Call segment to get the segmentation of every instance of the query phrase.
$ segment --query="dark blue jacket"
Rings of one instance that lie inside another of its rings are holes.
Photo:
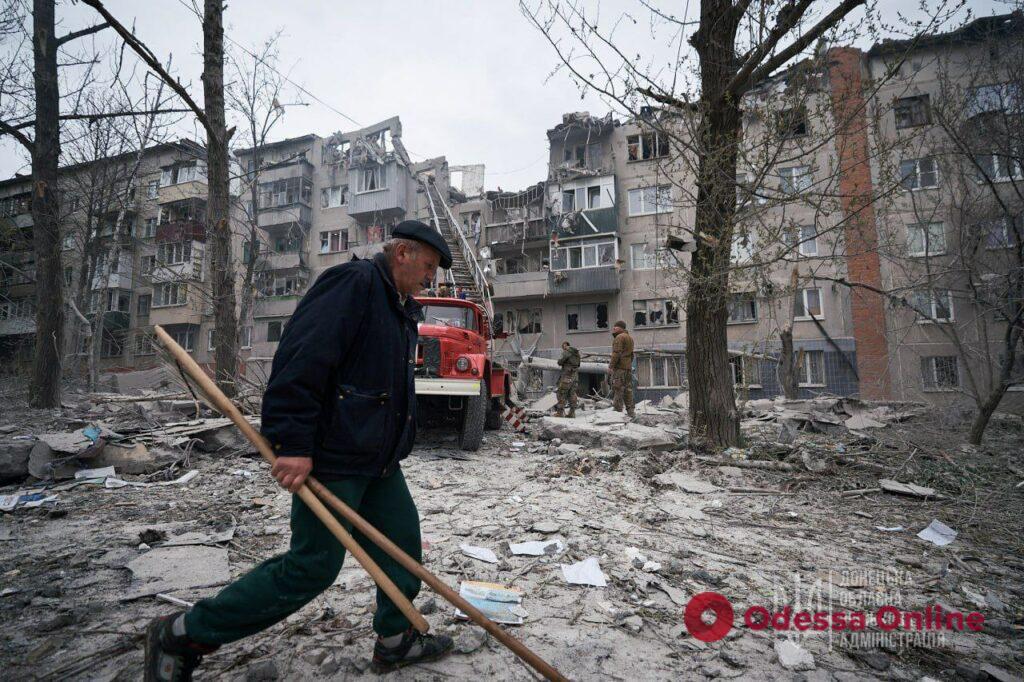
[[[416,413],[414,366],[421,306],[410,296],[402,306],[383,254],[371,260],[355,260],[327,269],[303,297],[282,333],[262,405],[262,431],[278,456],[313,457],[313,475],[326,480],[346,476],[389,476],[411,451],[415,435]]]

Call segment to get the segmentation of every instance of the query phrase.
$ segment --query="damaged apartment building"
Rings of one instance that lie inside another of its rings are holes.
[[[212,335],[208,259],[206,255],[206,182],[205,149],[195,142],[185,140],[151,146],[143,151],[137,174],[131,174],[138,154],[132,152],[92,162],[62,168],[60,178],[62,252],[66,326],[66,367],[71,375],[84,373],[92,347],[93,330],[100,335],[98,365],[104,370],[153,367],[152,325],[162,325],[183,345],[196,351],[198,360],[207,361],[204,334]],[[0,183],[0,356],[12,372],[29,360],[34,342],[36,292],[29,177],[21,175]]]
[[[326,138],[311,134],[237,152],[237,158],[243,170],[242,220],[255,226],[256,243],[245,240],[243,262],[253,259],[253,310],[244,332],[250,369],[256,376],[266,376],[284,326],[308,286],[323,270],[356,257],[364,258],[378,251],[397,223],[410,218],[431,221],[430,200],[449,202],[449,170],[444,156],[414,163],[402,143],[400,118],[394,117],[357,131],[336,133]],[[257,198],[255,207],[250,197],[254,187]]]
[[[161,325],[202,365],[212,364],[215,345],[206,234],[206,176],[204,148],[195,142],[186,140],[146,148],[139,172],[126,191],[127,174],[136,154],[61,169],[62,228],[67,310],[66,356],[69,375],[84,374],[91,343],[77,310],[94,328],[97,314],[103,317],[99,370],[114,373],[153,368],[157,364],[152,335],[153,325]],[[360,130],[323,137],[311,134],[237,152],[239,182],[232,183],[232,243],[240,321],[240,350],[249,375],[257,381],[266,376],[282,330],[302,294],[322,270],[355,257],[365,257],[379,250],[395,224],[408,217],[430,221],[428,190],[434,201],[450,202],[447,164],[444,157],[413,163],[401,142],[401,121],[395,117]],[[0,355],[11,372],[29,361],[34,343],[35,286],[29,177],[21,176],[0,183]],[[482,167],[469,166],[467,180],[482,185]],[[115,251],[119,254],[115,267],[103,267]]]
[[[751,153],[740,160],[737,179],[737,227],[732,245],[728,330],[732,376],[739,394],[753,398],[781,395],[779,364],[781,332],[792,332],[799,395],[828,394],[950,403],[997,367],[1004,324],[989,325],[984,308],[964,294],[972,289],[962,264],[971,217],[953,215],[979,183],[955,184],[952,171],[939,172],[940,158],[949,158],[949,142],[929,109],[944,101],[967,101],[976,111],[966,124],[1009,112],[1019,124],[1020,87],[1007,84],[1007,56],[1023,31],[1019,13],[977,20],[957,31],[914,42],[889,40],[867,51],[834,47],[818,67],[804,61],[756,86],[745,101],[744,136],[752,149],[775,149],[779,163]],[[665,248],[670,236],[693,242],[695,167],[662,132],[688,135],[686,115],[649,108],[636,120],[571,112],[547,132],[550,155],[547,181],[520,192],[488,192],[481,206],[497,322],[510,336],[499,345],[502,355],[514,365],[527,356],[557,358],[563,340],[598,358],[609,355],[613,321],[626,320],[637,346],[637,395],[650,398],[677,393],[686,386],[685,289],[680,272],[690,253]],[[993,152],[983,158],[1010,206],[1010,216],[978,222],[986,232],[983,252],[993,266],[981,279],[1000,280],[1017,269],[1021,227],[1020,162]],[[842,284],[853,280],[896,293],[887,298]],[[850,149],[882,149],[867,163],[856,163]],[[581,376],[582,390],[596,389],[603,376]],[[876,92],[871,83],[894,68],[897,75]],[[926,279],[928,269],[950,273],[946,282]],[[553,385],[555,372],[547,371],[543,384]],[[801,100],[787,98],[800,85]],[[913,307],[898,305],[903,296]]]

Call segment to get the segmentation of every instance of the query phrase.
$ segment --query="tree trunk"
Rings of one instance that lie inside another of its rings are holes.
[[[780,332],[781,351],[780,362],[780,378],[781,386],[785,398],[793,400],[797,398],[797,381],[792,329],[787,327]]]
[[[725,87],[736,73],[735,38],[740,17],[728,0],[702,0],[700,27],[691,40],[698,54],[701,72],[700,121],[698,131],[700,150],[697,177],[697,199],[694,231],[699,237],[692,257],[687,305],[687,363],[690,409],[690,435],[715,447],[735,446],[739,441],[739,422],[729,364],[727,331],[728,268],[736,200],[735,183],[738,147],[742,121],[738,101],[725,93]]]
[[[211,127],[207,137],[208,193],[208,211],[207,222],[211,256],[211,283],[215,323],[215,377],[218,385],[229,397],[237,394],[236,379],[238,366],[237,333],[234,280],[234,269],[231,257],[232,236],[229,215],[228,134],[226,130],[224,90],[224,50],[223,7],[222,0],[205,0],[203,27],[204,41],[204,68],[202,79],[204,90],[204,108]]]
[[[29,405],[39,408],[60,407],[62,366],[64,347],[64,313],[59,205],[57,191],[60,148],[59,125],[59,86],[57,72],[57,40],[55,34],[55,0],[33,0],[33,40],[35,103],[35,137],[32,152],[32,197],[33,239],[37,265],[36,306],[36,334],[32,373],[29,390]]]
[[[998,386],[994,388],[992,392],[985,401],[981,402],[978,407],[978,412],[972,423],[969,434],[968,440],[971,445],[980,445],[990,420],[1006,392],[1008,385],[1004,382],[1000,382]]]

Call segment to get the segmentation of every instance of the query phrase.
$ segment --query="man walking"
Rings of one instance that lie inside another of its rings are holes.
[[[577,404],[578,373],[581,362],[579,350],[571,346],[570,342],[566,341],[562,345],[562,355],[558,361],[561,371],[557,387],[557,407],[556,416],[564,417],[563,405],[569,404],[569,418],[574,418]]]
[[[419,517],[399,464],[411,451],[415,435],[414,363],[421,306],[411,297],[430,286],[438,266],[450,268],[452,255],[439,233],[419,221],[404,221],[394,228],[393,238],[373,260],[355,260],[326,270],[299,303],[281,338],[262,406],[262,430],[278,458],[271,472],[281,486],[295,493],[311,472],[332,492],[416,560],[422,559]],[[190,611],[157,619],[147,629],[145,680],[188,680],[203,655],[225,644],[264,630],[298,610],[333,584],[346,554],[342,546],[297,495],[292,497],[290,549],[264,562],[211,598],[199,601]],[[378,636],[374,649],[372,668],[381,672],[443,656],[453,645],[450,637],[423,635],[413,629],[395,604],[378,588],[372,627]],[[356,530],[352,535],[411,602],[420,590],[420,581]]]
[[[616,321],[612,329],[613,341],[611,358],[608,369],[611,379],[613,394],[613,406],[615,410],[621,412],[624,406],[630,418],[635,417],[632,375],[632,368],[634,345],[632,338],[626,330],[626,324],[622,321]]]

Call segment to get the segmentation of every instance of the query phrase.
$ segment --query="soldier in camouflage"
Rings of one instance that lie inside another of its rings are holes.
[[[573,347],[567,341],[562,344],[562,355],[558,361],[561,371],[557,387],[557,407],[556,416],[563,417],[565,405],[569,407],[569,418],[574,418],[577,404],[578,373],[581,362],[579,350]]]

